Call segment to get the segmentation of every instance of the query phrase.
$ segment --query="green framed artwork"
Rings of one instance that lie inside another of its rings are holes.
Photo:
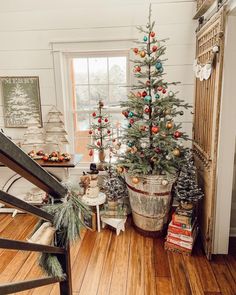
[[[32,76],[30,77],[1,77],[0,80],[2,97],[3,101],[4,111],[4,117],[5,127],[10,128],[27,128],[27,121],[33,117],[38,120],[40,126],[42,126],[42,117],[40,97],[39,81],[39,77]]]

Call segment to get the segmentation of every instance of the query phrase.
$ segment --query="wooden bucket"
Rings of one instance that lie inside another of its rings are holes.
[[[172,199],[171,192],[173,184],[176,180],[176,176],[169,177],[162,175],[139,176],[139,184],[133,184],[132,180],[133,176],[126,174],[125,177],[128,188],[129,193],[130,203],[132,211],[133,220],[136,227],[142,231],[148,234],[152,234],[157,235],[161,234],[165,225],[167,224],[169,215],[170,207],[172,203]],[[167,179],[168,183],[164,185],[163,184]]]

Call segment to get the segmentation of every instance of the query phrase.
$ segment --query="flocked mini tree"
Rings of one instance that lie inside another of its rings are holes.
[[[89,151],[89,156],[93,156],[94,155],[94,151],[98,151],[99,161],[101,162],[97,165],[99,170],[104,170],[105,168],[105,161],[106,153],[105,155],[106,150],[110,149],[111,147],[111,126],[107,114],[103,112],[104,104],[101,100],[99,100],[98,104],[97,113],[95,110],[92,114],[93,120],[90,127],[89,133],[91,136],[92,140],[92,144],[89,145],[90,150]]]
[[[164,67],[166,59],[163,58],[166,50],[165,40],[158,40],[154,31],[155,22],[151,22],[151,7],[149,13],[149,20],[146,28],[138,27],[139,31],[144,34],[142,41],[137,42],[137,47],[133,48],[134,58],[132,61],[134,65],[134,75],[137,81],[132,87],[127,101],[122,102],[123,114],[127,120],[127,128],[125,128],[123,136],[123,141],[127,146],[126,152],[121,155],[118,162],[118,169],[121,173],[124,169],[133,175],[144,175],[175,174],[183,161],[185,151],[182,142],[188,139],[187,135],[181,131],[181,124],[175,123],[175,119],[184,113],[182,109],[187,109],[191,106],[177,97],[177,92],[173,92],[170,88],[171,85],[176,85],[176,82],[169,83],[164,80],[165,74]],[[138,182],[137,178],[133,178],[133,183]]]
[[[195,203],[201,199],[204,195],[202,191],[199,187],[197,183],[197,176],[196,167],[194,163],[193,155],[191,151],[188,151],[185,156],[186,160],[186,162],[182,167],[178,178],[176,183],[175,190],[175,196],[177,200],[181,203]]]

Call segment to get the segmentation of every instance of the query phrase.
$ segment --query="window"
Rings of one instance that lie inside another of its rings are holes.
[[[75,139],[75,152],[84,154],[83,162],[89,162],[93,160],[88,155],[88,150],[87,146],[90,142],[90,137],[88,133],[92,117],[91,114],[97,107],[99,99],[103,101],[112,126],[113,132],[116,133],[120,132],[120,128],[124,124],[124,120],[120,110],[119,104],[121,100],[125,100],[127,96],[128,68],[128,53],[106,53],[102,54],[97,54],[83,55],[73,58],[72,62],[73,74],[73,86],[74,100],[73,107],[74,111]]]

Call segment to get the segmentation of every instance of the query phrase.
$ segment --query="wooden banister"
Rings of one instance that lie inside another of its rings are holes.
[[[0,201],[5,204],[13,207],[20,210],[31,214],[41,218],[52,222],[53,220],[53,216],[50,214],[28,203],[23,201],[22,200],[7,193],[2,191],[0,191]]]
[[[3,295],[10,294],[23,291],[30,289],[37,288],[42,286],[51,284],[59,282],[63,282],[64,281],[57,278],[49,277],[47,278],[43,278],[27,281],[15,282],[13,283],[0,285],[0,294]],[[65,293],[60,293],[63,294],[67,294]]]

